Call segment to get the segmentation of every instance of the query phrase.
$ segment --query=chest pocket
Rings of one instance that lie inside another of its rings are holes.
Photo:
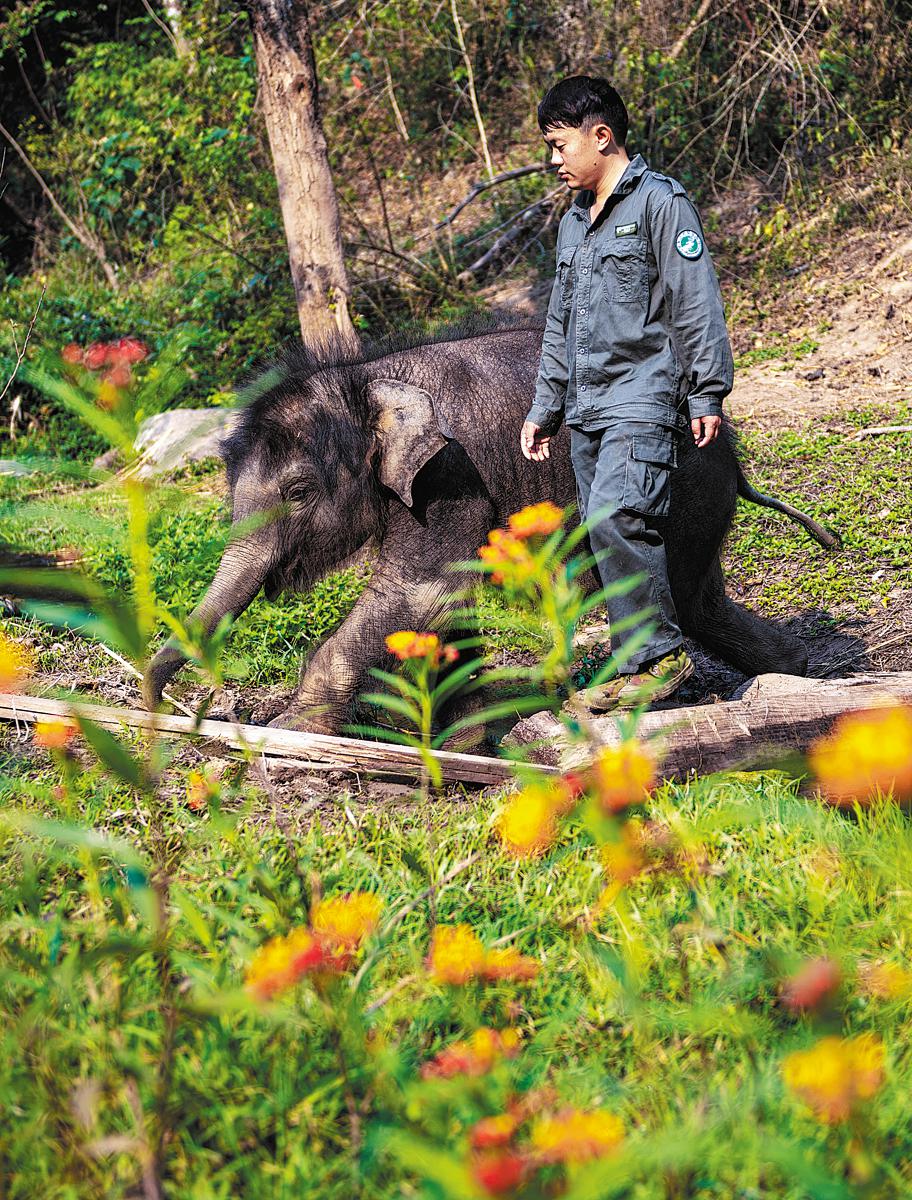
[[[602,259],[602,285],[605,298],[610,303],[631,304],[645,307],[648,299],[648,282],[646,240],[633,237],[607,239],[600,251]]]
[[[576,246],[566,246],[561,249],[558,258],[558,275],[560,283],[560,294],[562,310],[566,312],[572,308],[575,278],[574,274],[573,261],[577,248]]]

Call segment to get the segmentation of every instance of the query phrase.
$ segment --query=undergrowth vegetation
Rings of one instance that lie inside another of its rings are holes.
[[[433,632],[400,630],[386,640],[404,673],[375,673],[388,692],[372,699],[413,726],[398,736],[419,753],[422,785],[407,803],[361,801],[344,787],[318,813],[287,806],[250,747],[223,773],[185,766],[156,731],[110,732],[85,700],[3,742],[0,781],[0,978],[3,984],[0,1150],[10,1197],[278,1197],[423,1196],[435,1200],[731,1197],[899,1198],[909,1193],[912,1140],[907,1114],[912,963],[907,880],[912,834],[903,805],[912,801],[912,709],[896,705],[844,717],[808,753],[773,770],[658,784],[659,745],[636,737],[641,707],[618,722],[619,741],[605,745],[578,713],[564,717],[562,737],[580,762],[574,771],[542,773],[515,757],[516,790],[441,798],[431,719],[451,665],[458,687],[474,687],[475,666]],[[109,488],[69,493],[73,501],[103,498],[103,512],[83,511],[83,532],[126,520],[120,551],[96,562],[114,585],[56,572],[73,591],[96,598],[91,618],[78,604],[32,609],[38,617],[92,631],[142,661],[161,622],[217,685],[226,628],[201,641],[155,595],[175,557],[173,513],[127,474],[121,499]],[[480,548],[476,569],[548,630],[530,677],[543,692],[533,705],[557,711],[571,679],[571,633],[591,604],[577,583],[588,564],[579,530],[564,533],[565,514],[547,501],[518,512]],[[0,692],[21,691],[38,665],[28,629],[11,621],[0,635]],[[134,422],[127,395],[96,413],[73,389],[56,392],[103,430]],[[602,670],[607,678],[647,631],[640,629]],[[833,450],[811,444],[808,459],[823,462]],[[10,519],[38,516],[29,499]]]

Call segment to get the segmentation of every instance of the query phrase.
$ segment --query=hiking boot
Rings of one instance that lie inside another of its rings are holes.
[[[632,708],[642,704],[665,699],[672,695],[693,672],[694,664],[682,647],[665,655],[634,675],[622,675],[603,684],[578,691],[568,701],[564,707],[571,715],[575,713],[603,713],[619,709]]]

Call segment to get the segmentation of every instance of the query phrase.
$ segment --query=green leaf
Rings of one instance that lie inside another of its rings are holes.
[[[108,731],[77,710],[74,714],[84,737],[103,764],[109,768],[119,779],[138,790],[144,790],[150,785],[142,764],[128,751],[122,742]]]

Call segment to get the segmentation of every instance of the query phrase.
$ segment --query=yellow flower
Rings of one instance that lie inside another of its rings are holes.
[[[32,654],[25,646],[12,640],[0,631],[0,692],[9,693],[14,692],[22,686],[34,667]]]
[[[436,926],[432,939],[427,964],[432,977],[437,982],[460,986],[479,976],[483,971],[485,960],[485,952],[481,941],[468,924],[460,924],[453,926]]]
[[[622,1121],[615,1115],[604,1110],[598,1110],[588,1113],[572,1108],[550,1117],[543,1118],[533,1128],[531,1137],[532,1145],[542,1159],[551,1162],[578,1163],[614,1152],[623,1140],[625,1133]]]
[[[35,744],[45,749],[62,751],[66,749],[77,733],[77,727],[74,722],[67,720],[52,719],[47,721],[37,721],[34,728],[33,737]]]
[[[497,827],[504,849],[515,857],[537,857],[550,848],[557,836],[557,809],[563,798],[551,786],[536,783],[528,786],[511,798],[497,820]]]
[[[483,974],[487,979],[496,980],[526,981],[536,978],[541,965],[536,959],[522,954],[513,947],[492,948],[486,952],[483,969]]]
[[[897,963],[883,962],[859,964],[859,975],[862,988],[870,995],[879,999],[890,1000],[900,1000],[912,997],[912,972]]]
[[[286,936],[272,938],[258,949],[248,968],[245,981],[246,988],[257,999],[266,1000],[298,981],[305,974],[322,969],[332,969],[333,963],[327,959],[322,944],[309,929],[301,927],[292,931]]]
[[[312,930],[334,949],[352,950],[359,946],[376,928],[383,905],[382,900],[374,894],[362,892],[353,892],[321,901],[314,905],[312,912]]]
[[[826,800],[847,807],[855,801],[864,802],[877,792],[892,793],[898,801],[912,800],[912,707],[893,705],[881,709],[844,714],[836,721],[830,734],[816,741],[809,752],[809,762]]]
[[[491,530],[488,536],[488,544],[479,548],[478,554],[481,561],[495,568],[491,573],[491,579],[493,583],[513,588],[522,588],[534,578],[537,569],[534,558],[524,540],[512,533],[502,529]]]
[[[527,506],[509,517],[508,522],[509,532],[517,538],[524,539],[537,535],[548,536],[561,526],[563,518],[563,511],[549,501]]]
[[[655,782],[655,761],[642,744],[634,740],[627,740],[616,746],[606,746],[599,753],[591,769],[593,791],[602,809],[609,813],[616,813],[644,801]]]
[[[422,1066],[421,1073],[424,1078],[451,1078],[457,1075],[478,1076],[488,1073],[497,1062],[504,1058],[513,1058],[519,1053],[520,1039],[516,1029],[509,1028],[499,1031],[486,1027],[480,1027],[467,1039],[455,1042],[440,1051],[429,1061]]]
[[[853,1038],[825,1037],[809,1050],[793,1052],[782,1063],[782,1074],[787,1085],[814,1113],[819,1120],[830,1124],[846,1120],[860,1102],[871,1098],[882,1086],[884,1075],[884,1049],[881,1040],[873,1034],[864,1034]]]
[[[436,633],[419,633],[412,631],[398,631],[387,636],[385,640],[387,648],[393,655],[401,660],[427,658],[435,669],[442,662],[452,663],[458,659],[459,653],[455,646],[444,646]]]
[[[616,883],[623,885],[635,878],[647,865],[643,844],[642,831],[636,824],[627,822],[620,831],[618,840],[606,842],[602,847],[601,854],[603,867]]]
[[[440,641],[437,635],[433,633],[420,633],[413,631],[399,631],[385,637],[386,645],[391,653],[401,660],[426,657],[430,653],[440,648]]]

